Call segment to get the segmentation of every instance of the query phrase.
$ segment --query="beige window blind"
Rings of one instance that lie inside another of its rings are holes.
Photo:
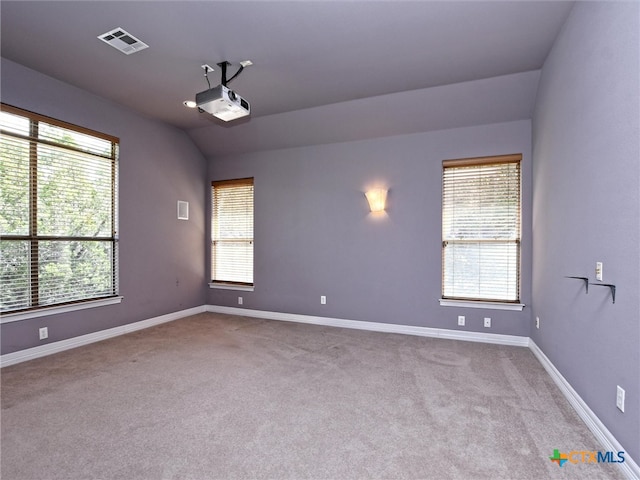
[[[212,282],[242,285],[253,285],[254,237],[254,185],[253,178],[246,178],[233,180],[212,182]]]
[[[521,154],[514,155],[443,161],[442,257],[443,280],[442,297],[448,299],[478,300],[519,303],[520,295],[521,190]]]

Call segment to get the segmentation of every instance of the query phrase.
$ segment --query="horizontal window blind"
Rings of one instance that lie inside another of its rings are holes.
[[[0,283],[2,312],[8,312],[113,296],[117,294],[116,188],[118,139],[2,104],[0,115]]]
[[[443,210],[442,217],[443,259],[443,298],[512,302],[519,302],[521,214],[521,187],[520,168],[521,154],[473,159],[443,161]]]
[[[212,282],[246,285],[253,285],[253,263],[254,241],[253,235],[254,217],[254,187],[253,178],[212,182]]]

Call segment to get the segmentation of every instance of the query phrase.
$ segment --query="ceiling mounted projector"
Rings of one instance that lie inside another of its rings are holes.
[[[251,61],[241,62],[240,67],[236,73],[229,79],[226,78],[226,70],[229,63],[225,61],[217,64],[222,69],[222,75],[221,84],[212,88],[196,94],[195,102],[197,107],[200,112],[206,112],[225,122],[230,121],[250,115],[250,106],[249,102],[234,91],[228,88],[226,85],[238,76],[245,66],[251,65]],[[213,69],[207,65],[203,65],[205,72],[205,77],[209,84],[208,73]]]
[[[224,121],[229,121],[250,115],[250,103],[227,87],[221,84],[208,90],[196,94],[196,104],[198,108]]]

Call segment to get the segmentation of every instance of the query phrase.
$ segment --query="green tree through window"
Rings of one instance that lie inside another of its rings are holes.
[[[2,312],[7,312],[113,296],[117,295],[117,257],[116,190],[118,139],[3,105],[0,115],[1,140],[0,147],[0,296]]]

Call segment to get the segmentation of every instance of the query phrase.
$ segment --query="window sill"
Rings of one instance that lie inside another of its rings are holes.
[[[228,290],[243,291],[250,291],[250,292],[254,291],[254,285],[238,285],[221,283],[209,282],[209,288],[214,289]]]
[[[522,311],[525,305],[524,304],[499,302],[481,301],[461,300],[443,299],[439,299],[440,306],[469,308],[501,310]]]
[[[40,308],[40,309],[21,312],[2,314],[0,318],[0,324],[2,324],[35,318],[80,310],[121,303],[123,297],[121,296],[107,298],[101,299],[66,305],[62,305]]]

